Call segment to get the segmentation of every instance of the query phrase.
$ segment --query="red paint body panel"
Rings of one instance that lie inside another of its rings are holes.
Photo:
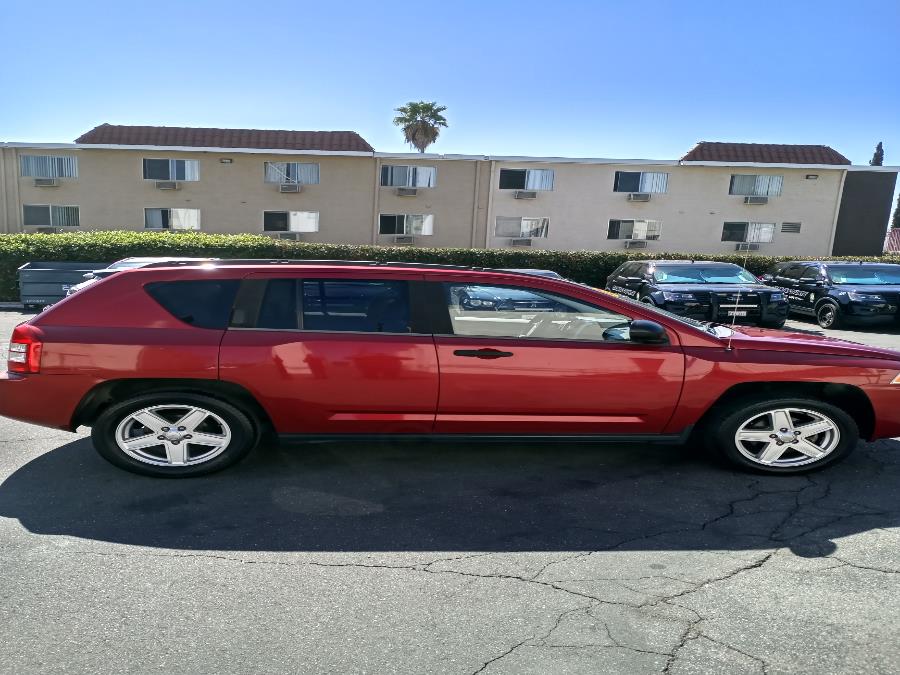
[[[441,433],[551,434],[556,433],[658,433],[662,431],[677,404],[683,382],[684,358],[681,347],[576,342],[561,345],[559,341],[527,340],[441,336],[435,338],[441,370],[441,391],[435,431]],[[454,350],[485,348],[511,352],[511,357],[489,360],[456,356]]]
[[[823,382],[857,385],[871,401],[877,419],[873,437],[900,436],[900,386],[889,384],[900,371],[900,353],[810,335],[742,328],[727,340],[612,295],[560,280],[491,271],[470,271],[353,265],[248,264],[238,265],[146,268],[117,273],[58,303],[31,321],[44,340],[39,374],[0,376],[0,414],[38,424],[67,429],[80,400],[98,383],[125,378],[160,378],[223,379],[243,386],[255,396],[281,433],[445,433],[502,434],[607,433],[678,434],[696,422],[719,397],[735,385],[748,382]],[[214,330],[192,327],[174,318],[142,288],[152,281],[267,276],[398,279],[516,285],[556,292],[636,318],[655,320],[666,328],[671,344],[661,346],[453,336],[254,330]],[[491,360],[457,357],[453,350],[487,348],[513,352],[513,357]]]
[[[433,339],[429,336],[350,334],[282,331],[230,330],[222,342],[220,366],[221,379],[243,385],[264,405],[278,433],[430,433],[433,426],[439,383],[438,365]]]

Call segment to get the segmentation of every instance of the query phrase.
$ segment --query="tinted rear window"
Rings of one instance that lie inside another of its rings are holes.
[[[193,326],[204,328],[225,329],[228,324],[233,303],[239,284],[239,280],[202,280],[200,281],[183,281],[157,282],[149,284],[145,287],[147,291],[157,302],[178,319]]]

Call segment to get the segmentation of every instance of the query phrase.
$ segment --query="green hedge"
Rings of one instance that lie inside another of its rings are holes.
[[[111,262],[125,257],[164,255],[202,257],[242,258],[344,259],[440,263],[484,267],[540,268],[554,270],[568,278],[595,286],[603,286],[609,273],[626,260],[657,259],[702,259],[731,262],[743,265],[753,273],[759,274],[776,262],[793,257],[752,255],[714,255],[694,253],[642,253],[630,251],[552,251],[521,249],[466,249],[318,244],[273,239],[262,235],[228,235],[119,231],[105,231],[58,234],[20,234],[0,235],[0,301],[18,301],[17,268],[26,262],[41,261],[80,261]],[[900,263],[900,255],[875,258],[852,258]]]

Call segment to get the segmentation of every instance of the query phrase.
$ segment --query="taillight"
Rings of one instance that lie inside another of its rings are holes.
[[[21,324],[14,329],[9,346],[8,371],[16,373],[39,373],[40,365],[42,346],[38,331],[33,327],[27,324]]]

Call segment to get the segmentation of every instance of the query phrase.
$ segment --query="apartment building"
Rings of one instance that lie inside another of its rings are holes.
[[[880,254],[899,167],[852,166],[844,156],[827,146],[742,144],[701,142],[680,159],[644,160],[379,153],[356,133],[117,126],[104,124],[79,137],[74,143],[42,144],[9,142],[0,144],[0,232],[118,229],[259,233],[311,242],[463,247],[523,247],[557,249],[735,252],[809,256]]]

